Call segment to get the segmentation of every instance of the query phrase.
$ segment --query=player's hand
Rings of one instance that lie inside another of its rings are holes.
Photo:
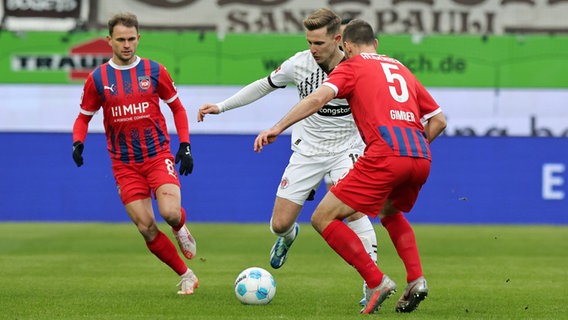
[[[190,143],[180,143],[180,146],[175,158],[175,164],[181,162],[179,169],[179,173],[186,176],[192,173],[193,167],[194,166],[193,159],[191,151]]]
[[[207,103],[200,107],[198,111],[197,119],[199,123],[203,121],[206,114],[217,114],[221,113],[219,107],[215,104],[211,104]]]
[[[77,166],[79,167],[83,165],[83,158],[82,153],[84,149],[84,144],[80,141],[75,141],[73,144],[73,154],[72,152],[73,159]]]
[[[274,127],[272,128],[264,131],[259,134],[256,138],[254,144],[254,151],[260,153],[262,149],[265,145],[273,143],[276,139],[280,133],[280,131],[276,129]]]

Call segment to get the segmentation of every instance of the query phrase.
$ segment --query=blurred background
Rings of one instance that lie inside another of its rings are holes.
[[[295,87],[279,90],[248,106],[219,115],[209,115],[203,123],[196,123],[197,110],[203,103],[223,101],[246,84],[266,76],[294,53],[307,49],[302,21],[314,9],[327,6],[344,18],[362,18],[370,22],[378,34],[379,52],[398,59],[412,70],[439,103],[449,119],[445,133],[433,143],[433,172],[408,220],[419,223],[568,224],[567,183],[568,139],[568,0],[315,0],[311,1],[295,0],[0,0],[0,14],[0,221],[129,221],[116,192],[105,141],[100,113],[93,118],[85,145],[85,165],[78,169],[71,159],[72,125],[78,113],[83,81],[90,71],[113,56],[105,40],[107,19],[116,12],[129,11],[139,16],[141,39],[137,54],[163,63],[173,76],[189,117],[195,166],[193,174],[182,179],[183,204],[193,222],[269,222],[275,193],[290,153],[290,136],[283,136],[260,154],[252,152],[255,134],[273,125],[299,100]],[[313,202],[307,202],[299,221],[306,221],[326,190],[320,187]],[[164,106],[170,129],[174,128],[168,107]],[[172,130],[172,145],[177,149],[177,138]]]

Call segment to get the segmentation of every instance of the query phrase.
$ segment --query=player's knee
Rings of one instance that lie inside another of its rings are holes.
[[[324,221],[323,216],[316,210],[312,216],[310,221],[314,229],[320,233],[323,231]]]
[[[147,222],[140,222],[136,224],[138,230],[143,237],[146,241],[150,241],[154,239],[157,235],[158,233],[158,229],[156,223],[153,221],[149,221]]]
[[[270,228],[272,233],[276,235],[280,236],[287,233],[294,227],[294,222],[296,221],[286,221],[282,219],[278,219],[272,218],[270,224]]]
[[[159,207],[160,216],[161,215],[168,223],[172,222],[174,223],[179,222],[179,221],[181,217],[181,207],[177,205],[163,205]]]

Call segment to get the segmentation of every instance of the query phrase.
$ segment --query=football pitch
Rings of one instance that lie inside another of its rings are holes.
[[[271,269],[267,260],[274,238],[266,224],[188,224],[198,244],[197,257],[187,263],[200,279],[200,285],[193,296],[176,295],[178,278],[176,274],[150,254],[134,225],[127,223],[0,223],[0,319],[360,319],[364,317],[389,319],[568,319],[568,227],[564,226],[441,225],[414,225],[424,270],[430,289],[429,295],[417,311],[410,314],[397,314],[393,309],[406,284],[404,269],[384,229],[375,223],[379,242],[379,265],[398,285],[399,289],[396,295],[386,300],[378,314],[366,316],[360,315],[358,302],[362,296],[362,281],[357,272],[340,258],[308,224],[303,224],[285,265],[279,270]],[[263,267],[272,273],[277,283],[276,297],[269,305],[247,306],[239,303],[234,294],[233,283],[239,272],[250,266]],[[163,231],[173,239],[169,230],[160,224]]]

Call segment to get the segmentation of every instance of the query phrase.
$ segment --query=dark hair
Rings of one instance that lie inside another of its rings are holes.
[[[345,25],[352,21],[354,19],[352,18],[344,18],[342,19],[341,20],[340,25]]]
[[[108,25],[109,33],[112,37],[113,30],[116,25],[122,25],[126,27],[135,27],[138,33],[138,23],[137,16],[131,13],[120,13],[113,15],[108,21]]]
[[[334,35],[339,33],[339,28],[341,21],[338,15],[331,10],[327,8],[320,8],[309,15],[303,22],[306,29],[311,30],[309,31],[319,29],[323,27],[327,27],[327,35]]]
[[[361,19],[354,19],[346,25],[343,35],[343,42],[351,42],[355,44],[372,44],[376,41],[376,37],[372,28],[369,23]]]

